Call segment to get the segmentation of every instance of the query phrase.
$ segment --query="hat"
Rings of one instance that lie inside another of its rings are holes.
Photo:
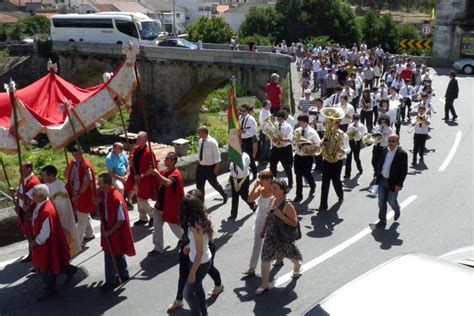
[[[304,94],[311,94],[311,90],[309,89],[305,89],[304,92]]]

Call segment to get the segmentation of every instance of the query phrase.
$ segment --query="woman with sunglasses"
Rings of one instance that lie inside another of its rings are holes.
[[[255,276],[255,271],[261,251],[263,242],[263,238],[261,236],[261,232],[265,222],[265,218],[270,208],[273,196],[272,183],[273,179],[273,175],[271,171],[262,171],[258,176],[258,180],[255,184],[248,198],[248,202],[251,203],[257,202],[258,207],[256,213],[254,228],[254,240],[251,257],[248,270],[244,271],[243,274],[249,276]]]
[[[281,224],[276,221],[280,221],[289,226],[293,227],[297,227],[298,223],[298,219],[296,211],[290,200],[288,200],[286,196],[288,189],[286,182],[282,179],[275,179],[272,184],[273,198],[270,206],[270,210],[267,215],[264,226],[260,235],[264,240],[262,251],[262,261],[261,265],[262,277],[262,283],[255,293],[259,295],[268,290],[269,286],[269,278],[271,261],[281,258],[287,258],[291,260],[293,264],[293,273],[292,278],[297,279],[301,274],[301,264],[302,256],[294,241],[290,241],[287,236],[281,233],[279,227]]]

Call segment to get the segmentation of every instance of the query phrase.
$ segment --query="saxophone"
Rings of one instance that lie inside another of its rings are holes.
[[[322,154],[325,160],[331,163],[334,163],[338,161],[340,156],[339,151],[343,144],[343,133],[336,126],[335,122],[343,118],[345,114],[343,110],[339,108],[328,107],[322,109],[320,113],[325,117],[325,132],[324,137],[325,143],[322,149]]]

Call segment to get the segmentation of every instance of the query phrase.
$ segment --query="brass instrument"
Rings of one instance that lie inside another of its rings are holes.
[[[355,137],[357,132],[355,131],[357,130],[352,130],[350,131],[349,131],[346,133],[349,138],[350,142],[352,139],[353,141]]]
[[[408,133],[412,133],[414,130],[416,126],[416,125],[421,124],[423,123],[426,118],[426,117],[428,113],[429,109],[426,109],[424,113],[420,116],[419,114],[416,118],[415,123],[413,123],[409,126],[407,131]]]
[[[343,110],[339,108],[327,107],[322,109],[320,113],[325,117],[325,128],[324,139],[321,153],[326,161],[333,163],[337,162],[339,159],[339,151],[343,144],[343,134],[336,126],[335,122],[344,118],[345,114]]]
[[[280,138],[281,136],[281,132],[279,128],[275,122],[274,116],[270,115],[267,119],[265,119],[261,127],[261,131],[268,137],[272,140],[275,138]]]
[[[315,145],[310,141],[306,138],[302,137],[300,131],[296,131],[293,133],[292,144],[293,146],[302,152],[306,155],[311,155],[318,156],[322,153],[321,147]]]
[[[382,133],[380,132],[373,132],[371,133],[365,133],[362,139],[362,141],[367,148],[373,144],[375,144],[376,145],[381,143],[383,141],[384,137]]]

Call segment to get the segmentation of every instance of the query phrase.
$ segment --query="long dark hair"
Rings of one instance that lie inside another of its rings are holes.
[[[212,225],[206,213],[206,209],[202,200],[198,196],[191,194],[187,194],[181,202],[180,207],[180,223],[183,229],[187,229],[190,227],[196,228],[197,226],[201,229],[207,234],[213,234]]]

